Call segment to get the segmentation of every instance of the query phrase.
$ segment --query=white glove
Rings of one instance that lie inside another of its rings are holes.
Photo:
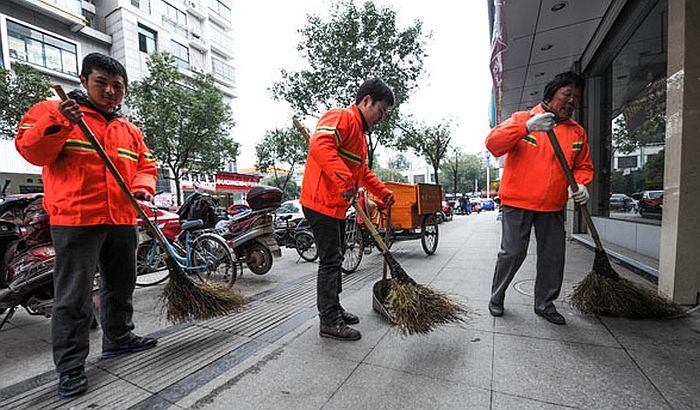
[[[589,196],[588,190],[584,185],[579,183],[577,192],[572,192],[570,185],[568,189],[569,196],[574,199],[574,201],[580,205],[584,205],[588,202]]]
[[[526,123],[526,127],[528,132],[536,132],[541,131],[545,132],[551,130],[555,127],[555,114],[550,112],[544,112],[536,115],[530,118]]]

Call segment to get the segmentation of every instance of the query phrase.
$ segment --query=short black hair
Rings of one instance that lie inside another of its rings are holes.
[[[390,106],[394,106],[394,95],[392,90],[385,82],[378,78],[373,78],[365,81],[359,88],[356,97],[356,104],[359,104],[365,96],[369,95],[373,101],[385,101]]]
[[[85,56],[82,62],[81,76],[87,79],[94,69],[102,70],[110,74],[123,76],[122,77],[126,86],[128,86],[128,78],[125,67],[117,60],[105,54],[94,52]]]
[[[558,74],[545,86],[543,96],[543,101],[547,102],[551,100],[558,89],[567,86],[573,86],[573,88],[583,91],[584,85],[584,79],[578,74],[572,71],[569,71]]]

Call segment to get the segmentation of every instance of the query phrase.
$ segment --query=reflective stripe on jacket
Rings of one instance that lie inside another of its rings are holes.
[[[340,193],[353,188],[357,189],[359,185],[365,186],[371,193],[379,198],[384,198],[389,192],[382,182],[372,173],[366,162],[368,152],[359,108],[355,104],[345,109],[332,109],[322,116],[310,141],[306,166],[303,179],[300,202],[305,207],[334,218],[343,219],[349,206]]]
[[[529,111],[517,112],[492,130],[486,140],[486,147],[496,158],[507,153],[499,190],[499,197],[503,205],[536,211],[548,212],[561,210],[568,198],[567,188],[568,182],[551,146],[546,132],[534,132],[527,134],[526,121],[536,114],[546,111],[539,105]],[[576,181],[586,186],[592,181],[594,168],[590,156],[590,151],[585,130],[572,119],[557,124],[554,130]]]
[[[22,119],[15,142],[17,150],[30,163],[43,167],[42,176],[45,191],[44,204],[52,225],[81,226],[102,224],[119,225],[134,225],[136,221],[136,212],[78,126],[68,121],[58,110],[58,100],[40,102],[32,107]],[[157,175],[155,159],[144,144],[142,135],[138,128],[122,117],[118,117],[109,122],[99,113],[90,108],[81,105],[84,120],[99,141],[125,181],[131,192],[142,189],[154,194]]]

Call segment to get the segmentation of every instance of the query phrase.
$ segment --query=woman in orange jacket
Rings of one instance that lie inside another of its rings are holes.
[[[566,72],[558,75],[545,86],[542,103],[529,111],[513,113],[512,117],[495,127],[486,139],[486,147],[495,156],[507,155],[499,192],[502,206],[502,240],[494,275],[489,310],[493,316],[503,316],[505,292],[526,256],[532,226],[534,226],[537,243],[537,274],[535,283],[534,312],[553,324],[565,324],[565,318],[557,312],[553,302],[558,298],[563,278],[565,242],[563,207],[567,200],[567,179],[557,160],[547,135],[547,131],[554,130],[578,184],[578,191],[570,196],[583,207],[588,199],[587,185],[592,181],[593,169],[586,132],[571,117],[580,99],[584,83],[580,76],[572,72]]]
[[[300,200],[305,215],[310,224],[316,241],[319,257],[317,284],[317,303],[320,320],[320,336],[344,340],[360,340],[360,332],[348,326],[359,323],[359,318],[343,309],[339,300],[341,290],[341,267],[343,259],[345,216],[359,186],[363,186],[386,204],[393,203],[393,195],[372,172],[366,163],[367,147],[364,134],[380,122],[394,102],[393,91],[380,79],[370,79],[361,84],[356,97],[356,103],[345,109],[332,109],[322,116],[310,141]]]

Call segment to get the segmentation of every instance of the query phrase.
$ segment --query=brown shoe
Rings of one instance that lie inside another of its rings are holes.
[[[350,341],[355,341],[361,339],[361,334],[359,331],[348,326],[344,323],[339,324],[331,326],[320,325],[320,330],[319,335],[322,337],[326,337],[335,339],[339,340]]]
[[[359,324],[360,320],[358,316],[349,312],[344,309],[341,308],[341,315],[343,320],[345,324],[350,325]]]

